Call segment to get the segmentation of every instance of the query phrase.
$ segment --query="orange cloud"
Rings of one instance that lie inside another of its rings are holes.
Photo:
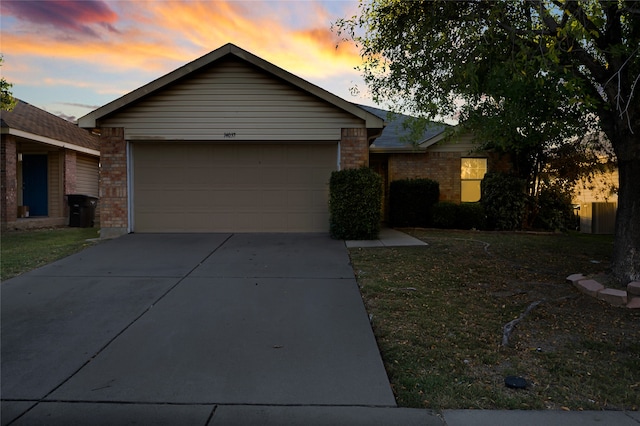
[[[67,43],[58,39],[44,38],[34,34],[24,35],[2,34],[3,51],[10,53],[14,57],[42,57],[56,59],[63,59],[86,62],[102,69],[162,69],[161,61],[184,61],[185,55],[158,43],[148,42],[127,43],[116,40],[107,42],[94,39],[88,39],[81,43]]]
[[[226,43],[231,42],[289,71],[309,78],[324,77],[351,71],[360,61],[359,54],[355,46],[344,43],[337,49],[338,39],[330,29],[331,22],[325,10],[317,6],[305,18],[307,29],[299,30],[292,30],[286,21],[287,16],[280,20],[275,18],[279,15],[273,12],[274,3],[242,2],[213,2],[203,1],[186,3],[174,1],[154,3],[153,8],[158,26],[180,35],[194,45],[203,49],[198,53],[203,54]],[[261,13],[255,14],[257,7]],[[258,18],[250,17],[258,14]]]
[[[353,68],[361,62],[358,52],[353,44],[341,43],[337,49],[338,39],[330,30],[331,16],[321,4],[305,2],[169,1],[139,0],[135,2],[98,3],[107,6],[107,12],[92,15],[87,11],[82,11],[85,23],[107,23],[115,29],[101,32],[100,37],[66,38],[60,36],[60,32],[29,31],[29,27],[21,24],[20,31],[2,31],[2,50],[12,60],[28,62],[32,58],[42,57],[52,61],[67,60],[71,66],[85,66],[113,73],[126,73],[132,71],[144,71],[152,79],[229,42],[233,43],[305,79],[324,79],[346,74],[356,74]],[[56,80],[46,79],[47,70],[38,70],[43,82],[53,84]],[[122,87],[120,81],[112,93],[119,93]],[[105,93],[104,86],[100,91]]]

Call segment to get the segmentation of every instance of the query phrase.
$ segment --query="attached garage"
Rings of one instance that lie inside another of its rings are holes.
[[[101,134],[101,178],[100,199],[101,235],[108,236],[129,232],[329,232],[328,185],[332,170],[368,166],[369,145],[385,127],[382,119],[233,45],[228,44],[79,119],[80,127],[94,129]]]
[[[241,143],[235,144],[213,143],[133,143],[133,221],[135,232],[198,232],[215,230],[221,232],[326,232],[328,220],[328,182],[331,172],[337,168],[337,143],[314,144]]]

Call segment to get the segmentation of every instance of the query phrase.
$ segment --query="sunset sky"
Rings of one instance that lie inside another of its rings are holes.
[[[350,43],[340,43],[336,34],[331,31],[331,23],[342,17],[350,17],[357,12],[358,0],[275,0],[267,1],[231,0],[223,1],[201,0],[144,0],[22,1],[1,0],[0,4],[1,24],[0,53],[5,57],[0,72],[5,79],[14,84],[12,89],[14,96],[50,112],[73,120],[227,43],[232,43],[349,101],[373,105],[366,95],[366,89],[358,71],[353,69],[361,63],[357,49]],[[350,92],[355,86],[361,91],[357,97]]]

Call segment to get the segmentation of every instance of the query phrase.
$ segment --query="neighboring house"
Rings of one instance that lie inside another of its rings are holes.
[[[99,132],[101,140],[101,172],[100,205],[101,236],[106,237],[132,232],[328,232],[328,183],[333,170],[369,166],[369,143],[382,132],[383,119],[231,44],[228,44],[80,118],[78,126]]]
[[[99,170],[99,139],[90,133],[65,120],[33,106],[18,99],[13,111],[1,111],[1,150],[0,155],[1,167],[1,229],[22,229],[55,226],[62,226],[68,224],[68,211],[66,194],[83,194],[96,196],[98,192]]]
[[[613,234],[615,231],[615,221],[618,197],[615,189],[619,184],[618,170],[614,169],[597,175],[592,178],[591,182],[585,180],[579,183],[576,187],[572,201],[578,209],[577,212],[580,219],[580,231],[584,233],[605,234]]]
[[[376,139],[370,147],[370,166],[382,176],[384,184],[383,198],[384,218],[388,219],[388,209],[387,196],[390,182],[401,179],[428,178],[438,182],[440,189],[440,200],[458,203],[479,201],[481,196],[480,183],[487,171],[503,171],[508,169],[509,164],[493,154],[479,151],[471,134],[457,134],[448,131],[450,126],[433,122],[413,144],[409,139],[411,131],[405,126],[412,117],[400,114],[393,114],[381,109],[365,106],[360,107],[386,120],[386,126],[381,136]]]

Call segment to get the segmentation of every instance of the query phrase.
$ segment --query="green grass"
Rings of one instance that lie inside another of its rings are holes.
[[[569,409],[637,409],[640,404],[640,312],[612,306],[581,294],[564,280],[571,273],[593,274],[607,270],[612,246],[612,237],[576,234],[564,235],[540,235],[505,233],[420,230],[411,233],[429,244],[424,247],[371,248],[351,249],[350,254],[367,309],[373,316],[373,327],[399,406],[439,409],[472,408],[497,409],[537,409],[565,407]],[[518,317],[533,301],[543,300],[512,332],[508,347],[501,347],[504,324]],[[525,391],[505,388],[504,378],[509,375],[524,376],[531,384]]]
[[[0,241],[0,280],[5,280],[39,267],[79,251],[93,243],[85,240],[98,238],[98,228],[57,228],[56,229],[3,232]]]

